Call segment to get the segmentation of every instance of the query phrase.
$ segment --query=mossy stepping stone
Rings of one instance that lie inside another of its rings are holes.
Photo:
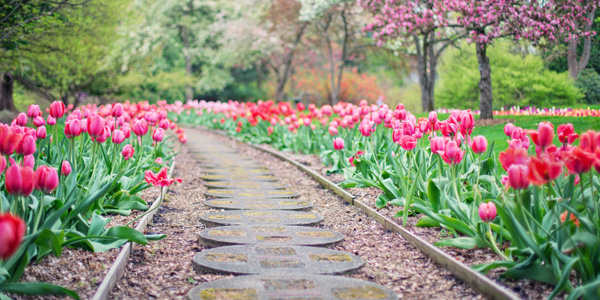
[[[274,182],[278,180],[275,176],[267,175],[254,175],[238,174],[240,175],[232,174],[234,175],[226,174],[228,175],[222,174],[208,174],[200,176],[200,178],[207,181],[247,181],[270,182]]]
[[[210,227],[215,226],[238,225],[260,225],[264,224],[283,225],[314,225],[322,222],[323,217],[317,214],[309,212],[288,211],[278,210],[237,210],[235,211],[227,211],[211,212],[201,217],[201,221],[206,225]]]
[[[293,191],[287,190],[271,190],[249,189],[209,189],[203,194],[208,197],[223,198],[296,198],[300,196],[300,194]]]
[[[209,272],[242,275],[273,273],[286,274],[297,272],[305,274],[338,275],[359,269],[364,265],[364,261],[359,257],[349,253],[325,248],[301,246],[253,246],[244,245],[240,246],[230,246],[206,249],[194,256],[193,261],[194,269],[199,273]]]
[[[250,189],[273,190],[280,190],[287,189],[290,187],[281,183],[273,182],[268,182],[246,181],[205,181],[204,186],[210,189]]]
[[[239,176],[246,176],[269,175],[273,176],[273,175],[270,171],[266,170],[254,169],[203,169],[202,172],[211,175],[216,175]]]
[[[259,210],[263,209],[280,210],[309,210],[314,206],[309,202],[304,200],[292,199],[246,199],[224,198],[220,198],[218,199],[206,200],[204,204],[209,207],[230,210]]]
[[[199,236],[199,243],[206,246],[215,246],[248,244],[271,245],[283,246],[284,245],[324,246],[330,245],[342,241],[344,237],[341,233],[330,230],[324,229],[301,226],[267,225],[240,225],[236,226],[224,226],[211,228],[200,231]]]
[[[320,300],[397,300],[399,296],[392,291],[374,283],[356,279],[338,276],[299,274],[264,274],[241,276],[217,280],[202,284],[192,289],[187,296],[192,300],[205,300],[226,299],[249,300],[301,299]]]

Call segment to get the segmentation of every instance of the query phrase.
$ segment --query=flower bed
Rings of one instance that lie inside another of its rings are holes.
[[[165,235],[145,235],[129,226],[140,217],[136,218],[124,225],[107,227],[110,220],[109,215],[130,215],[134,210],[143,211],[148,209],[147,203],[137,195],[152,184],[162,186],[173,182],[166,180],[166,169],[163,165],[171,161],[173,144],[164,133],[170,129],[177,133],[180,141],[185,142],[186,138],[182,130],[167,118],[164,102],[154,105],[143,102],[133,104],[123,103],[98,107],[91,105],[68,110],[61,101],[50,104],[46,118],[37,105],[30,106],[27,113],[20,113],[10,125],[0,124],[0,168],[3,191],[0,203],[0,294],[56,294],[79,298],[73,291],[46,283],[18,282],[26,266],[33,261],[38,261],[51,253],[58,257],[65,247],[80,248],[95,252],[102,252],[119,247],[128,241],[145,244],[150,240],[159,240]],[[153,173],[162,169],[157,176]]]
[[[436,112],[418,119],[400,105],[395,109],[371,106],[365,102],[357,106],[344,103],[318,108],[311,104],[306,111],[302,104],[295,108],[286,103],[261,102],[257,103],[240,103],[231,101],[227,103],[209,102],[195,102],[177,106],[180,121],[200,124],[226,131],[250,142],[267,143],[276,149],[319,155],[324,163],[332,166],[329,172],[344,172],[344,187],[379,187],[383,192],[376,200],[377,207],[396,206],[400,208],[396,215],[405,225],[409,216],[418,216],[417,226],[444,228],[450,236],[436,245],[465,249],[488,248],[502,259],[473,267],[482,273],[497,269],[504,270],[504,276],[519,279],[530,279],[554,285],[550,298],[565,290],[574,298],[584,295],[593,295],[600,282],[597,278],[600,268],[598,264],[599,234],[597,193],[600,186],[597,173],[600,168],[600,136],[592,130],[582,134],[577,148],[570,145],[580,137],[568,123],[555,127],[550,123],[540,123],[537,130],[524,130],[507,123],[504,133],[510,138],[510,146],[497,157],[484,136],[471,137],[475,119],[469,111],[453,111],[447,120],[438,120]],[[561,145],[552,145],[552,139],[557,132]]]

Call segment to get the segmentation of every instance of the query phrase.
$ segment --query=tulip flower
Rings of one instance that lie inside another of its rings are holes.
[[[474,120],[473,116],[470,111],[463,111],[460,118],[460,129],[461,133],[465,135],[469,135],[471,134],[474,127]]]
[[[557,132],[558,138],[561,143],[566,144],[571,144],[580,136],[574,131],[574,127],[572,124],[568,123],[567,124],[563,124],[559,126],[558,125]]]
[[[42,114],[39,106],[35,104],[32,104],[28,107],[27,116],[33,119],[34,118],[41,116]]]
[[[182,134],[178,135],[178,138],[181,143],[184,144],[187,142],[187,136],[185,134]]]
[[[5,181],[5,186],[8,193],[12,195],[29,196],[33,190],[33,183],[35,178],[35,174],[32,168],[28,167],[22,167],[14,162],[11,157],[11,166],[6,170]]]
[[[480,204],[479,209],[479,215],[482,221],[488,223],[494,220],[496,216],[497,212],[496,205],[492,202],[485,202]]]
[[[0,214],[0,260],[6,260],[12,256],[16,251],[20,245],[23,237],[26,231],[26,226],[24,221],[17,216],[11,215],[10,213],[4,214]]]
[[[35,175],[35,186],[34,184],[35,189],[43,192],[49,194],[58,186],[59,180],[58,174],[56,169],[44,165],[37,168]]]
[[[81,135],[83,129],[82,126],[81,121],[77,119],[72,119],[74,120],[67,121],[65,124],[64,132],[67,138],[77,137],[77,136]]]
[[[5,170],[7,163],[7,162],[4,156],[2,155],[0,155],[0,174]]]
[[[63,176],[67,176],[71,173],[72,169],[70,163],[66,160],[62,162],[61,169],[61,173]]]
[[[47,131],[45,126],[41,126],[37,128],[36,135],[37,139],[45,139],[47,136]]]
[[[129,144],[128,144],[123,148],[122,153],[122,154],[125,160],[127,160],[132,157],[133,157],[134,153],[134,148]]]
[[[454,165],[459,164],[462,160],[465,152],[460,149],[455,141],[448,141],[445,146],[443,154],[441,154],[442,158],[446,163]]]
[[[445,147],[446,141],[447,140],[443,137],[435,137],[431,139],[430,144],[431,152],[434,154],[439,154],[443,153]]]
[[[15,151],[16,152],[24,156],[34,154],[36,150],[36,142],[35,138],[29,135],[22,137]]]
[[[524,189],[529,186],[529,182],[528,177],[529,169],[526,165],[514,164],[508,170],[508,182],[511,187],[515,189]]]
[[[112,142],[115,144],[121,144],[125,139],[125,135],[122,130],[116,129],[112,134]]]
[[[438,116],[436,111],[431,111],[428,116],[428,120],[431,124],[433,126],[437,123],[438,119]]]
[[[132,128],[135,135],[136,134],[138,136],[144,136],[148,131],[148,124],[145,120],[141,119],[142,120],[138,120],[134,123]]]
[[[117,103],[112,106],[111,115],[114,117],[120,117],[122,116],[124,112],[123,106],[121,103]]]
[[[152,135],[152,137],[153,141],[158,142],[162,142],[164,137],[164,131],[162,128],[159,128],[155,129]]]
[[[35,127],[39,127],[45,125],[46,122],[45,122],[44,118],[43,118],[40,116],[33,118],[33,124]]]
[[[338,134],[338,129],[335,127],[330,126],[328,129],[329,134],[332,136],[334,136]]]
[[[157,157],[155,160],[155,164],[156,162],[157,164],[162,165],[163,161],[161,157]]]
[[[65,106],[63,102],[58,101],[54,101],[50,106],[50,116],[51,116],[56,119],[59,119],[64,115],[65,111]]]
[[[563,167],[561,163],[556,161],[551,160],[550,157],[542,156],[541,158],[533,157],[530,160],[528,164],[528,173],[527,178],[532,184],[537,185],[543,185],[557,178],[563,171]]]
[[[415,148],[417,144],[417,138],[411,135],[403,135],[398,142],[403,149],[407,151],[409,151]]]
[[[151,185],[163,187],[169,186],[175,181],[180,182],[181,184],[182,180],[180,178],[168,179],[167,170],[167,168],[164,168],[156,174],[149,170],[148,169],[145,173],[145,179],[149,185]]]
[[[267,129],[268,135],[270,136],[273,132],[274,131],[273,127],[269,126]]]
[[[594,153],[600,144],[600,134],[599,134],[592,130],[589,130],[581,135],[580,144],[580,148],[581,148],[586,151]]]
[[[523,164],[521,165],[527,164],[529,159],[528,155],[527,150],[523,149],[512,149],[510,148],[499,154],[499,160],[502,166],[506,171],[514,164]]]
[[[487,140],[484,136],[478,135],[480,136],[474,136],[472,140],[471,147],[474,153],[479,154],[485,152],[487,149],[488,144]]]
[[[105,124],[104,120],[101,116],[97,115],[95,115],[90,118],[87,118],[87,130],[88,134],[92,137],[97,137],[103,134],[104,132]]]
[[[165,130],[169,129],[170,124],[168,119],[161,119],[163,120],[159,121],[159,127]]]
[[[26,126],[28,119],[27,115],[26,114],[21,112],[21,113],[18,114],[16,119],[16,124],[20,126]]]
[[[575,150],[568,155],[565,160],[565,163],[570,173],[575,174],[581,174],[589,171],[593,165],[594,161],[594,154],[583,150],[580,148],[575,148]]]
[[[28,155],[24,156],[21,166],[22,165],[24,167],[28,167],[33,168],[35,164],[35,159],[33,155]]]
[[[513,132],[516,127],[515,125],[511,123],[507,123],[504,127],[504,132],[508,137],[512,137],[512,134]]]
[[[297,110],[300,111],[304,111],[305,109],[305,105],[302,103],[297,103]]]
[[[93,139],[95,142],[99,143],[103,143],[111,136],[111,132],[109,128],[108,127],[104,127],[101,134]]]
[[[552,142],[554,135],[554,130],[551,124],[546,122],[541,122],[538,126],[538,131],[529,130],[529,134],[530,136],[536,146],[544,149],[549,146]]]
[[[343,149],[345,145],[344,144],[344,140],[342,138],[338,137],[333,139],[333,146],[335,150],[341,150]]]
[[[47,124],[50,125],[55,125],[56,123],[56,118],[52,117],[53,116],[48,116],[47,120]]]
[[[580,224],[578,219],[575,216],[575,215],[567,211],[564,211],[560,216],[561,223],[565,223],[568,214],[569,216],[570,214],[570,221],[573,221],[573,225],[574,223],[578,228]]]

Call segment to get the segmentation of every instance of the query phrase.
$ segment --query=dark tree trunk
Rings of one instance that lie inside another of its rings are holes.
[[[480,119],[493,119],[493,96],[492,92],[491,69],[488,56],[487,55],[487,45],[476,43],[476,49],[477,57],[479,65],[480,77],[479,87],[480,95]]]
[[[434,94],[435,72],[437,61],[436,57],[434,54],[434,45],[428,43],[429,35],[425,35],[421,41],[416,35],[412,37],[415,39],[415,44],[417,47],[417,66],[419,83],[421,90],[421,97],[422,109],[425,113],[434,110]]]
[[[586,67],[590,57],[591,51],[591,37],[588,36],[583,43],[583,49],[580,58],[577,50],[578,40],[570,41],[569,43],[567,61],[569,74],[572,79],[576,80],[580,72]],[[595,11],[589,12],[587,18],[592,21],[590,24],[586,24],[583,29],[584,32],[590,32],[592,29],[592,24],[594,20],[595,15]]]
[[[4,72],[2,76],[0,84],[0,110],[7,110],[15,112],[17,111],[16,107],[14,106],[13,97],[14,79],[13,75],[9,72]]]
[[[300,42],[305,31],[306,27],[309,23],[304,23],[301,27],[297,33],[294,41],[291,48],[288,53],[284,56],[283,63],[283,71],[278,71],[276,66],[273,67],[277,75],[277,85],[275,99],[279,102],[286,101],[287,95],[286,97],[285,89],[289,76],[291,72],[293,59],[295,53],[295,49]]]

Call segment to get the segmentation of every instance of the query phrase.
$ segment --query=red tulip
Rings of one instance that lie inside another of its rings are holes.
[[[146,134],[148,131],[148,124],[145,120],[141,119],[143,120],[138,120],[134,123],[132,128],[134,133],[138,136],[142,136]]]
[[[154,130],[152,137],[153,141],[158,142],[162,142],[162,141],[164,137],[164,130],[162,128],[158,128]]]
[[[164,186],[169,186],[175,181],[182,182],[181,178],[168,179],[167,170],[167,168],[163,168],[160,172],[156,174],[149,170],[145,172],[145,179],[149,185],[151,184],[155,186],[166,187]]]
[[[342,138],[338,137],[333,139],[333,146],[335,150],[341,150],[343,149],[345,145],[344,144],[344,140]]]
[[[302,103],[297,103],[297,110],[300,111],[304,111],[305,109],[305,105]]]
[[[47,194],[51,193],[54,189],[58,186],[59,180],[58,174],[56,169],[44,165],[37,168],[36,173],[35,180],[35,189],[43,192]]]
[[[185,144],[187,141],[187,136],[184,134],[179,134],[178,137],[179,141],[183,144]]]
[[[559,126],[558,125],[557,132],[558,138],[561,143],[566,144],[571,144],[580,136],[576,133],[575,133],[573,125],[570,123],[566,123],[568,124],[563,124]]]
[[[111,136],[111,132],[109,128],[105,126],[102,131],[102,133],[98,136],[94,138],[92,138],[95,142],[99,143],[103,143]]]
[[[583,150],[580,148],[575,148],[575,150],[568,155],[565,159],[566,166],[570,173],[575,174],[581,174],[589,171],[593,165],[594,161],[594,154]]]
[[[61,174],[64,176],[68,176],[72,171],[72,170],[71,166],[69,162],[65,160],[65,161],[62,162],[61,169]]]
[[[474,152],[475,153],[479,154],[485,152],[487,148],[488,144],[487,139],[483,136],[480,135],[478,136],[473,137],[471,145],[471,147]]]
[[[514,164],[527,164],[528,160],[528,155],[527,150],[523,149],[514,149],[510,148],[499,154],[499,160],[502,166],[506,171]]]
[[[269,126],[267,129],[268,135],[270,136],[273,132],[274,131],[273,127]]]
[[[568,214],[569,216],[570,214],[570,221],[573,221],[573,225],[574,223],[578,228],[580,224],[578,219],[575,216],[575,215],[567,211],[564,211],[560,216],[561,223],[565,223]]]
[[[409,151],[415,148],[417,144],[417,138],[411,135],[403,135],[398,142],[400,145],[404,150]]]
[[[170,124],[168,119],[162,119],[159,123],[159,127],[165,130],[169,129]]]
[[[541,122],[538,126],[538,131],[529,130],[529,134],[530,136],[536,146],[544,149],[549,146],[552,142],[554,135],[554,130],[551,123]]]
[[[26,226],[23,220],[16,216],[11,215],[10,213],[4,214],[0,214],[0,260],[5,260],[9,258],[16,252],[26,231]]]
[[[122,154],[125,160],[127,160],[132,157],[133,157],[134,153],[134,148],[129,144],[128,144],[123,148],[122,153]]]
[[[6,168],[7,162],[4,156],[2,155],[0,155],[0,173],[2,173],[5,169]]]
[[[600,147],[598,150],[597,148],[594,154],[595,158],[595,160],[594,167],[599,174],[600,172]]]
[[[27,116],[31,118],[35,118],[41,116],[42,114],[39,106],[34,104],[32,104],[28,107]]]
[[[28,167],[22,167],[15,163],[11,157],[11,166],[6,170],[5,181],[5,186],[8,193],[14,195],[29,196],[33,190],[33,183],[35,178],[35,174],[32,168]]]
[[[595,152],[598,147],[600,144],[600,134],[599,134],[592,130],[589,130],[581,135],[580,146],[583,150],[590,152]]]
[[[526,165],[518,165],[516,164],[511,166],[508,170],[508,181],[510,186],[515,189],[526,189],[529,185],[528,175],[529,169]]]
[[[436,124],[438,120],[438,116],[436,111],[431,111],[428,116],[428,121],[430,122],[432,126]]]
[[[36,142],[35,138],[29,135],[25,135],[20,141],[16,149],[16,152],[24,156],[34,154],[36,150]]]
[[[97,137],[103,134],[104,132],[105,125],[104,120],[101,116],[97,115],[95,115],[87,119],[87,130],[88,134],[92,137]]]
[[[65,104],[59,101],[54,101],[50,106],[50,116],[51,116],[56,119],[59,119],[64,115],[65,111]]]
[[[112,142],[115,144],[120,144],[125,140],[125,136],[122,130],[116,129],[112,134]]]
[[[496,205],[492,202],[485,202],[480,204],[479,209],[479,215],[482,221],[487,223],[493,221],[496,216],[497,212]]]
[[[542,158],[532,157],[528,164],[529,168],[527,178],[532,184],[537,185],[543,185],[555,179],[563,172],[563,168],[561,162],[553,161],[550,157],[546,156],[540,157]]]

